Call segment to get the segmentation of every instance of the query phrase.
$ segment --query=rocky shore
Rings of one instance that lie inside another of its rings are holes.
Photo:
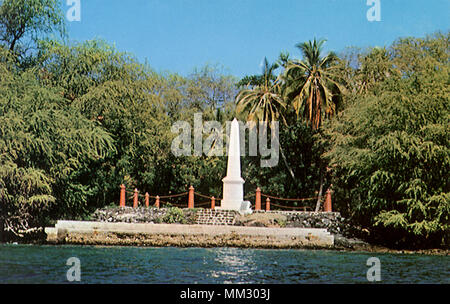
[[[162,235],[149,237],[147,234],[129,234],[107,233],[98,233],[98,234],[86,236],[85,234],[72,234],[66,238],[66,243],[73,245],[85,245],[118,246],[160,247],[201,247],[205,248],[220,247],[230,247],[262,249],[322,249],[326,247],[320,246],[307,245],[300,242],[293,242],[293,240],[258,237],[238,236],[234,235],[214,236],[203,235],[199,236],[188,236]]]

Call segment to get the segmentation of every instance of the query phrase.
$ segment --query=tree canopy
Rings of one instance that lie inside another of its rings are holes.
[[[0,3],[0,43],[13,52],[17,54],[25,54],[29,48],[35,47],[39,40],[46,38],[51,34],[65,35],[65,21],[64,16],[60,8],[60,2],[56,0],[2,0]]]
[[[448,242],[450,199],[450,185],[448,177],[450,170],[450,140],[448,127],[450,123],[450,107],[448,79],[449,71],[448,35],[437,34],[433,37],[400,39],[388,49],[374,49],[361,60],[361,69],[358,73],[367,74],[358,79],[366,79],[359,85],[365,88],[352,96],[352,104],[335,120],[325,128],[330,146],[326,155],[334,169],[334,179],[338,203],[362,224],[377,230],[385,243],[398,246],[415,246]],[[375,60],[368,68],[367,60]]]

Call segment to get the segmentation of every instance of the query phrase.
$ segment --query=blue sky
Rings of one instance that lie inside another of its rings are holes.
[[[68,22],[69,38],[73,41],[81,41],[97,38],[103,39],[116,46],[117,50],[131,52],[142,62],[147,59],[149,64],[157,71],[169,71],[187,75],[196,67],[200,67],[207,63],[222,65],[229,74],[240,77],[261,72],[260,64],[265,56],[271,61],[277,60],[280,51],[288,51],[292,57],[301,57],[294,44],[315,38],[327,38],[325,50],[341,51],[347,46],[356,46],[360,47],[389,45],[398,37],[411,36],[420,37],[438,30],[445,31],[450,30],[450,0],[381,0],[381,22],[368,22],[366,15],[370,7],[363,0],[174,0],[81,0],[81,21]],[[63,8],[67,10],[71,7],[63,0]]]

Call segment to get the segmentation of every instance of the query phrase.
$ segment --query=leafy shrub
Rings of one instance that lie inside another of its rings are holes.
[[[170,207],[172,208],[168,208],[167,213],[163,216],[162,221],[165,223],[170,223],[168,224],[177,223],[182,223],[182,224],[186,223],[186,219],[184,213],[182,209],[175,207]]]

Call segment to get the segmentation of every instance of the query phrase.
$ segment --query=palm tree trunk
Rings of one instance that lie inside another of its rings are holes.
[[[289,165],[288,163],[282,147],[280,144],[280,149],[281,155],[285,165],[289,172],[293,180],[295,181],[296,178],[295,177],[294,173],[292,169]]]
[[[272,141],[273,143],[275,139],[278,143],[279,149],[280,150],[283,161],[291,176],[294,182],[296,179],[294,173],[292,169],[289,165],[286,157],[284,153],[284,151],[280,142],[279,143],[279,138],[272,137]],[[273,136],[273,133],[272,134]]]
[[[315,91],[316,95],[315,93],[315,116],[314,114],[315,124],[314,122],[315,129],[318,129],[320,125],[321,111],[321,96],[317,89]]]
[[[320,208],[322,196],[323,191],[323,187],[324,177],[323,170],[320,170],[320,183],[319,194],[318,199],[316,205],[315,212],[318,212]]]
[[[4,242],[4,222],[3,217],[0,216],[0,243]]]

